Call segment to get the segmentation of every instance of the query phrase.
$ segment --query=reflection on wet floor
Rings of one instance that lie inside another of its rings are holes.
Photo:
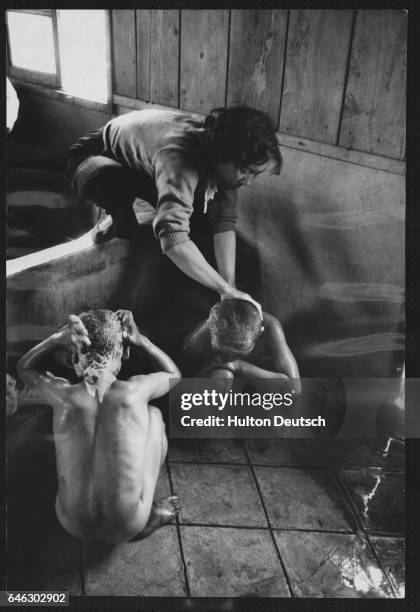
[[[51,425],[51,410],[43,406],[22,406],[8,421],[8,589],[68,589],[75,595],[209,596],[383,598],[404,597],[404,443],[395,441],[382,447],[375,441],[281,439],[273,440],[170,440],[168,460],[161,472],[156,497],[177,491],[185,508],[178,523],[158,531],[144,541],[126,543],[116,547],[80,542],[68,535],[57,522],[53,506],[57,487]]]
[[[327,533],[295,532],[276,532],[276,539],[285,563],[286,570],[290,577],[292,588],[297,597],[392,597],[392,592],[386,578],[378,565],[366,540],[358,536]]]
[[[341,470],[341,477],[359,514],[363,527],[372,533],[404,534],[404,474],[400,472],[389,472],[385,470],[379,471],[374,468],[363,468],[358,470],[346,469]]]

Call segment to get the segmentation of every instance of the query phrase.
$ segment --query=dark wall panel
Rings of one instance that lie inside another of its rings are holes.
[[[113,72],[114,92],[117,94],[135,98],[137,94],[136,81],[136,31],[135,27],[136,23],[134,10],[111,10],[112,26],[112,42]]]
[[[150,55],[151,47],[151,10],[136,10],[137,53],[137,97],[149,101],[150,99],[150,71],[151,59]]]
[[[151,101],[162,104],[174,107],[178,107],[179,63],[179,24],[180,16],[178,10],[153,10],[151,17],[151,61],[150,76],[151,80],[150,91]]]
[[[291,10],[285,69],[285,77],[280,122],[280,130],[294,135],[332,144],[336,143],[342,103],[351,30],[352,10]]]
[[[229,10],[183,10],[181,16],[181,80],[180,103],[181,108],[191,111],[206,113],[214,106],[224,106],[225,102],[228,35]]]
[[[277,126],[280,103],[287,16],[287,10],[240,10],[232,10],[230,36],[228,90],[228,104],[245,103],[268,113]]]
[[[346,94],[339,145],[346,147],[401,159],[404,155],[405,141],[406,40],[407,16],[402,10],[362,10],[357,13]]]

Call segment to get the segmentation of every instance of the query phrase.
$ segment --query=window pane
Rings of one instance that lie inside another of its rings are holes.
[[[55,74],[56,70],[54,48],[52,24],[51,17],[8,11],[8,24],[10,45],[11,59],[12,65],[26,69]]]
[[[82,98],[105,102],[108,100],[107,66],[107,58],[106,15],[104,10],[58,10],[58,32],[60,55],[62,86],[68,93]]]

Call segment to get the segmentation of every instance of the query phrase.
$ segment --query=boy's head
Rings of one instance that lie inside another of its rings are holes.
[[[84,378],[87,383],[94,386],[98,381],[99,375],[106,372],[116,376],[120,370],[122,359],[127,358],[129,353],[129,348],[125,343],[123,337],[123,329],[121,321],[114,311],[102,309],[82,312],[79,316],[88,333],[89,339],[91,342],[89,349],[85,354],[78,351],[74,354],[73,363],[77,375]]]
[[[263,172],[279,174],[282,166],[282,158],[279,148],[275,127],[268,115],[261,111],[243,106],[235,106],[226,109],[222,108],[213,109],[205,120],[204,125],[207,129],[209,140],[223,187],[227,189],[234,189],[249,184],[255,176]]]
[[[234,298],[229,298],[220,301],[214,305],[208,318],[211,344],[214,350],[230,359],[244,356],[250,353],[254,347],[256,341],[263,329],[261,318],[257,307],[248,301]]]

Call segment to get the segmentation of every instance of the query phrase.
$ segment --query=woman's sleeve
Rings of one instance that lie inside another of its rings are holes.
[[[213,234],[221,233],[229,231],[234,231],[237,218],[237,199],[238,197],[237,190],[230,190],[223,192],[218,192],[209,206]]]
[[[189,222],[193,209],[194,193],[198,182],[199,174],[191,161],[179,152],[171,149],[161,151],[154,161],[155,173],[155,180],[158,198],[153,228],[155,235],[160,241],[163,253],[175,246],[189,240],[190,227]]]

